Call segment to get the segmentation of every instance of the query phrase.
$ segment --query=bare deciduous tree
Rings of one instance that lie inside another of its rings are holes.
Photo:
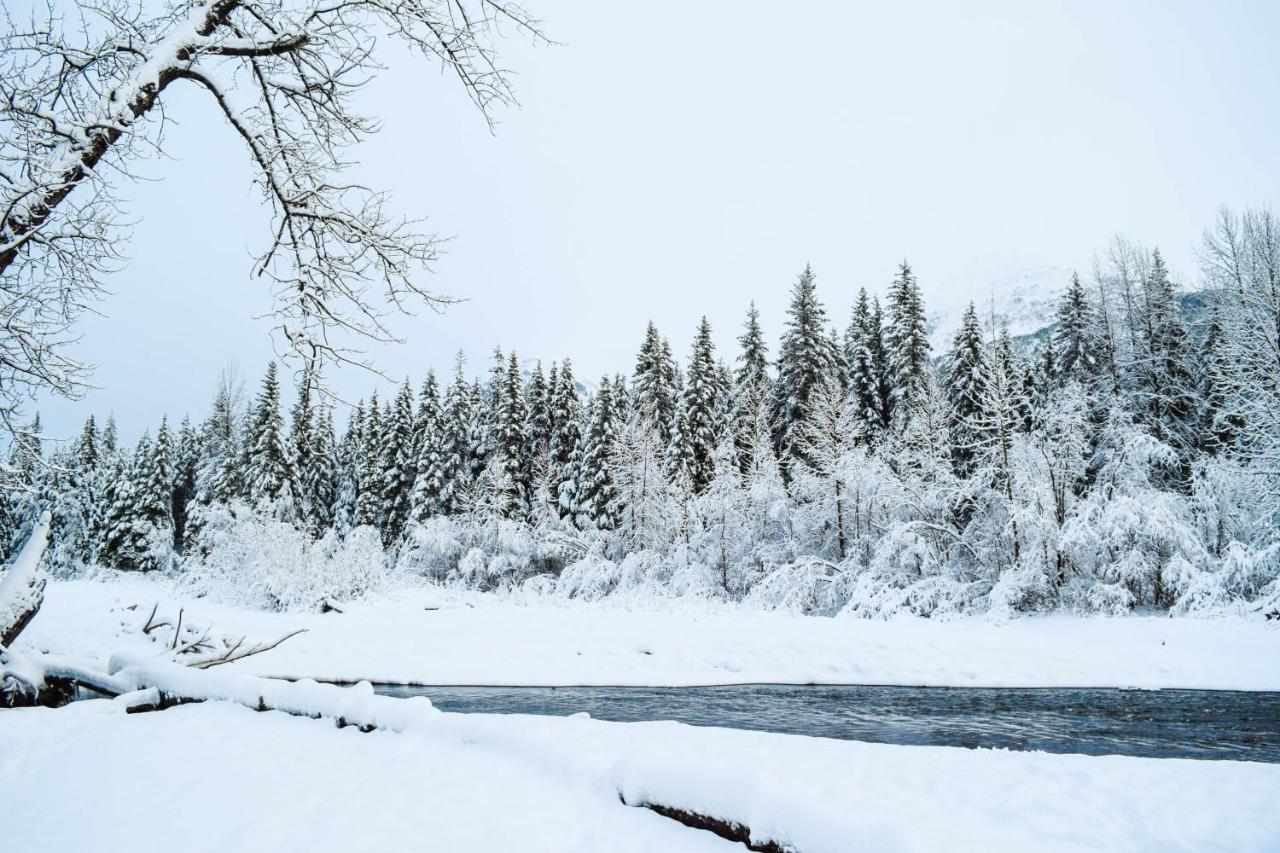
[[[0,51],[0,325],[0,415],[11,429],[20,403],[41,388],[72,396],[83,383],[85,367],[67,353],[77,316],[100,294],[104,275],[116,266],[125,232],[115,191],[130,179],[137,156],[161,148],[164,94],[174,84],[198,87],[243,141],[272,217],[270,236],[252,271],[273,283],[277,331],[290,350],[308,359],[351,360],[352,351],[334,331],[390,340],[385,311],[417,298],[438,309],[446,300],[428,291],[414,275],[436,257],[437,241],[391,213],[385,193],[346,180],[345,150],[374,130],[374,122],[354,111],[353,96],[379,68],[374,54],[378,39],[391,37],[454,73],[489,123],[495,107],[514,100],[508,77],[494,55],[493,40],[504,28],[542,40],[538,26],[521,7],[498,0],[177,0],[156,14],[141,0],[77,0],[65,16],[50,7],[19,22],[7,5]]]

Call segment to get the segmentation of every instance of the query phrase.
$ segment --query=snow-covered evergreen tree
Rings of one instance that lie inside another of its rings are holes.
[[[719,408],[719,384],[710,324],[703,316],[695,337],[678,418],[679,432],[673,432],[672,441],[680,445],[671,456],[677,465],[675,469],[687,477],[695,495],[701,493],[709,483],[714,473],[713,452],[718,443],[716,415]]]
[[[777,380],[774,386],[773,407],[774,440],[779,458],[784,460],[784,472],[791,462],[802,457],[801,441],[810,409],[810,398],[821,385],[836,376],[836,367],[826,329],[825,310],[817,299],[815,277],[810,267],[806,266],[793,287],[786,326],[780,348]]]
[[[854,402],[862,433],[866,441],[873,443],[885,426],[883,419],[884,405],[881,395],[881,387],[883,368],[878,359],[881,348],[879,323],[865,289],[860,289],[845,337],[845,355],[848,371],[848,385],[850,397]]]
[[[617,496],[612,467],[618,415],[614,405],[615,387],[607,376],[602,379],[589,407],[590,418],[580,438],[573,489],[574,519],[579,526],[587,528],[612,529],[616,523],[614,512]]]
[[[970,302],[950,349],[946,355],[941,378],[948,408],[946,416],[953,462],[958,476],[968,476],[983,438],[975,433],[986,395],[985,385],[988,373],[984,343],[974,304]]]
[[[908,263],[904,259],[890,287],[889,296],[889,323],[884,333],[889,391],[890,421],[900,430],[922,407],[927,406],[931,369],[927,322],[919,285]]]
[[[265,511],[282,520],[291,521],[297,517],[297,479],[291,455],[283,433],[280,389],[276,362],[269,363],[247,433],[244,473],[245,496],[250,505],[261,511]]]

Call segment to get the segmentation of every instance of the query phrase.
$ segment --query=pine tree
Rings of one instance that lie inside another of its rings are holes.
[[[793,288],[786,329],[782,339],[773,402],[774,443],[786,471],[791,460],[802,458],[801,437],[809,413],[811,396],[822,383],[837,376],[829,340],[826,334],[825,310],[817,299],[814,275],[810,267],[806,266]]]
[[[444,513],[444,499],[452,474],[448,451],[448,436],[437,384],[433,373],[429,373],[420,395],[416,428],[418,453],[413,489],[410,499],[409,515],[412,520],[420,523]]]
[[[680,432],[673,436],[673,442],[683,444],[674,455],[680,466],[679,470],[687,477],[695,495],[703,493],[715,473],[713,455],[717,442],[716,412],[719,406],[719,385],[710,325],[704,316],[699,325],[692,349],[680,412]]]
[[[462,498],[468,491],[472,481],[470,431],[472,419],[472,394],[464,373],[465,358],[460,351],[455,360],[454,379],[447,393],[444,405],[442,433],[442,451],[444,455],[441,478],[442,482],[439,499],[443,513],[451,514],[460,511]]]
[[[890,421],[901,429],[912,416],[928,403],[930,363],[927,325],[922,298],[918,283],[908,263],[904,260],[890,288],[889,299],[889,324],[884,333],[888,376]]]
[[[184,416],[178,432],[174,455],[172,514],[174,535],[174,548],[180,555],[186,552],[188,517],[196,496],[198,468],[200,463],[200,439],[189,418]]]
[[[1197,408],[1195,397],[1195,381],[1191,368],[1191,354],[1173,283],[1158,249],[1153,251],[1150,271],[1145,284],[1145,328],[1141,329],[1142,353],[1137,368],[1137,389],[1144,411],[1143,419],[1156,437],[1172,446],[1182,459],[1184,477],[1189,475],[1189,457],[1198,437]]]
[[[731,397],[733,406],[732,415],[734,440],[740,472],[745,473],[751,469],[753,452],[756,446],[755,426],[761,412],[767,405],[771,395],[768,352],[759,321],[759,313],[753,301],[749,307],[742,333],[738,338],[739,350]]]
[[[860,289],[845,338],[846,360],[848,364],[849,378],[848,383],[849,395],[855,405],[856,419],[863,437],[868,442],[874,442],[883,429],[883,403],[880,390],[882,369],[877,362],[877,354],[880,350],[880,330],[869,299],[865,289]]]
[[[318,531],[315,514],[313,510],[309,485],[315,479],[315,417],[312,402],[312,390],[318,380],[309,366],[301,373],[297,391],[297,398],[292,410],[288,446],[296,473],[298,490],[296,496],[297,521],[303,529]]]
[[[567,517],[572,514],[576,499],[577,463],[575,452],[581,443],[581,403],[579,398],[570,360],[565,359],[562,363],[557,382],[552,384],[550,406],[553,429],[549,446],[549,459],[548,466],[554,478],[558,479],[555,496],[561,517]]]
[[[333,420],[332,408],[326,405],[318,411],[313,430],[312,465],[302,484],[310,511],[313,533],[320,535],[334,525],[335,507],[338,497],[340,466]]]
[[[612,475],[612,467],[617,413],[613,402],[614,384],[605,376],[591,402],[589,423],[581,438],[575,490],[575,520],[579,526],[612,529],[615,525],[613,510],[617,496]]]
[[[342,439],[337,448],[337,472],[333,504],[333,526],[338,533],[344,536],[352,529],[358,525],[360,485],[364,451],[363,440],[365,414],[363,401],[359,401],[351,414]]]
[[[414,431],[413,394],[407,378],[396,396],[388,418],[383,424],[380,461],[383,514],[382,530],[385,544],[390,545],[400,539],[408,517],[414,477],[417,469],[417,459],[414,455]]]
[[[1052,347],[1048,350],[1056,358],[1055,375],[1063,380],[1070,378],[1087,385],[1097,373],[1100,367],[1094,336],[1092,312],[1078,274],[1073,273],[1071,284],[1064,295],[1058,311],[1057,326],[1051,337]]]
[[[280,520],[293,520],[296,516],[297,481],[288,447],[283,436],[283,423],[277,365],[273,360],[269,365],[246,438],[245,473],[245,493],[249,503],[260,510],[268,509]]]
[[[525,423],[527,415],[523,394],[519,363],[513,351],[510,356],[505,380],[499,391],[494,452],[495,464],[502,470],[501,486],[496,496],[498,511],[507,518],[522,518],[528,510],[530,489],[529,470],[525,454]]]
[[[544,374],[540,360],[535,366],[526,384],[524,392],[526,411],[524,430],[527,447],[527,458],[531,463],[544,457],[550,442],[551,428],[550,392],[547,380]]]
[[[355,511],[353,520],[355,525],[372,527],[381,531],[385,515],[385,509],[382,498],[382,418],[376,392],[374,392],[364,414],[358,439],[360,448],[357,472],[357,493]]]
[[[962,477],[971,473],[977,448],[981,443],[981,437],[973,434],[986,394],[985,383],[988,371],[984,354],[985,348],[974,304],[971,302],[963,316],[961,326],[946,357],[942,378],[947,404],[946,422],[955,472]]]

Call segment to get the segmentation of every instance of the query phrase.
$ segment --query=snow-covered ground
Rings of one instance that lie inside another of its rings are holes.
[[[992,686],[1056,686],[1280,690],[1280,626],[1270,623],[1163,617],[1034,617],[996,625],[982,618],[942,621],[908,618],[886,621],[800,617],[703,604],[626,608],[612,604],[530,603],[412,588],[371,602],[343,604],[343,613],[283,614],[247,610],[178,597],[163,583],[146,578],[111,582],[51,582],[43,610],[23,636],[22,643],[54,652],[98,656],[147,647],[136,631],[155,603],[170,618],[182,607],[186,621],[215,627],[218,634],[269,640],[300,627],[307,631],[275,650],[237,664],[245,672],[276,676],[430,684],[545,685],[680,685],[758,682]]]
[[[217,701],[133,715],[111,699],[0,714],[0,809],[27,819],[4,821],[3,849],[30,851],[370,851],[425,849],[456,851],[732,851],[744,848],[637,806],[655,804],[750,827],[755,839],[804,853],[853,850],[1280,850],[1280,765],[895,746],[654,722],[623,724],[585,718],[438,713],[425,700],[361,699],[368,686],[349,694],[395,724],[374,732]],[[206,696],[232,696],[244,673],[462,684],[709,684],[748,681],[904,683],[913,684],[1280,688],[1280,631],[1268,624],[1167,618],[1044,618],[1012,622],[824,619],[692,606],[551,605],[412,588],[326,614],[271,614],[183,598],[156,578],[50,583],[44,608],[18,646],[150,664],[163,630],[148,638],[136,630],[152,610],[229,635],[265,641],[300,627],[308,631],[275,650],[219,670]],[[347,709],[347,692],[301,684],[279,686]]]
[[[1029,850],[1276,850],[1280,844],[1280,764],[1086,757],[933,747],[899,747],[659,723],[620,724],[577,718],[436,714],[404,732],[363,734],[334,724],[214,702],[128,716],[114,703],[101,699],[58,710],[7,711],[0,726],[0,798],[6,816],[3,849],[18,851],[217,851],[378,851],[424,849],[455,851],[584,851],[739,851],[744,848],[625,803],[670,805],[750,826],[757,840],[773,840],[805,853],[846,851]]]

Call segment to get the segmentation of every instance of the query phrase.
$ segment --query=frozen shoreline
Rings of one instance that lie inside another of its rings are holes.
[[[76,581],[50,583],[44,608],[21,641],[57,653],[97,656],[150,648],[131,628],[142,622],[153,604],[174,615],[181,606],[188,620],[212,624],[219,633],[268,640],[301,627],[308,631],[277,649],[236,665],[243,672],[281,677],[431,686],[705,686],[758,683],[1051,688],[1056,687],[1161,689],[1280,690],[1280,630],[1270,623],[1146,616],[1114,617],[1033,616],[1000,625],[978,618],[942,621],[911,618],[882,621],[793,616],[721,606],[698,609],[685,602],[627,608],[618,604],[530,603],[411,587],[367,602],[342,604],[343,613],[267,613],[182,597],[158,579],[128,578],[112,582]]]

